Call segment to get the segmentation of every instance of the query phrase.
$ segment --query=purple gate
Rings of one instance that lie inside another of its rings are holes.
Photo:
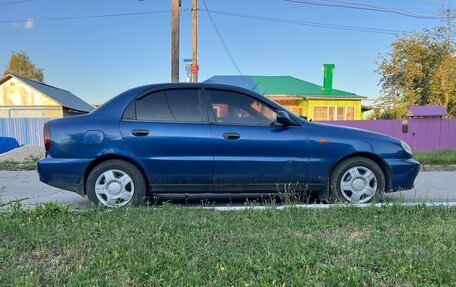
[[[353,127],[381,133],[398,138],[406,142],[411,146],[413,150],[422,151],[426,151],[452,149],[456,149],[456,119],[425,118],[421,119],[409,119],[405,124],[400,120],[371,120],[349,121],[329,121],[325,123],[337,125]]]

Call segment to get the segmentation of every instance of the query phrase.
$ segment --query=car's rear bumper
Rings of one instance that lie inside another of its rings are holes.
[[[39,177],[42,182],[55,187],[75,192],[81,195],[84,195],[84,173],[87,167],[90,163],[90,159],[63,159],[47,157],[38,162],[37,166]]]
[[[392,174],[391,191],[408,190],[414,188],[414,182],[419,172],[420,164],[416,161],[412,159],[387,159],[386,162],[390,166]]]

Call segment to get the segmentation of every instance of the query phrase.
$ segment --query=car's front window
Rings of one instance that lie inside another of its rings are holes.
[[[276,119],[276,112],[264,103],[252,97],[242,94],[234,92],[217,90],[210,90],[209,93],[215,117],[217,123],[232,124],[259,125],[266,125],[264,126],[272,125]]]

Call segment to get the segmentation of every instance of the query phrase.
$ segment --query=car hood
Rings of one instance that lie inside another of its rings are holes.
[[[360,137],[364,138],[368,138],[372,140],[378,140],[390,142],[395,143],[399,143],[400,141],[399,139],[383,134],[358,128],[343,126],[328,123],[312,122],[307,122],[302,125],[311,125],[320,129],[327,129],[329,134],[334,133],[339,133],[337,134],[343,133],[347,137],[352,137],[356,138]]]

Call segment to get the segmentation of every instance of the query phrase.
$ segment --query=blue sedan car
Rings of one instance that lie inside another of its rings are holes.
[[[272,101],[251,91],[236,87],[212,84],[186,84],[181,83],[143,86],[126,91],[89,114],[49,121],[44,128],[46,157],[37,164],[41,182],[86,196],[93,202],[107,207],[142,204],[149,196],[164,194],[208,196],[212,195],[233,196],[269,194],[282,191],[284,186],[291,184],[299,191],[311,192],[326,200],[366,203],[386,192],[411,189],[419,170],[419,163],[412,159],[412,151],[406,143],[388,136],[362,130],[306,121]]]

